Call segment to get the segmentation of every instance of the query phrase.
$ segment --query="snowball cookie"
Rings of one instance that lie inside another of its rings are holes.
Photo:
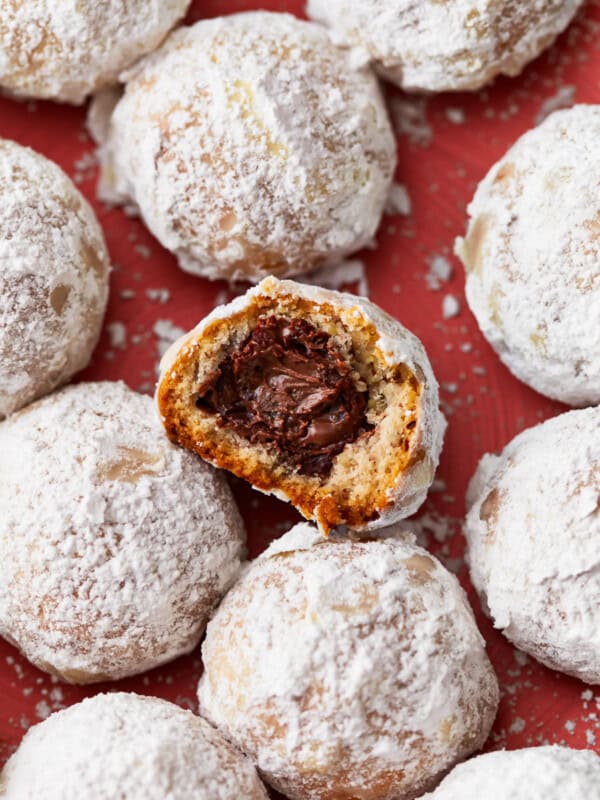
[[[421,800],[580,800],[600,797],[600,759],[592,750],[576,750],[558,746],[543,746],[511,751],[498,751],[481,755],[457,766],[432,794],[425,795]]]
[[[191,0],[82,0],[27,0],[21,3],[3,0],[0,19],[0,88],[16,96],[55,100],[78,104],[82,103],[88,94],[106,85],[116,82],[121,71],[140,57],[156,48],[176,22],[185,14]]]
[[[268,800],[266,792],[249,760],[236,750],[208,723],[192,713],[164,700],[127,693],[99,694],[52,715],[30,729],[0,777],[0,795],[7,800],[163,800]]]
[[[59,167],[34,151],[0,138],[0,419],[65,382],[87,365],[99,336],[108,296],[109,258],[101,230],[90,206]]]
[[[568,25],[584,0],[528,0],[522,3],[511,0],[380,0],[308,0],[307,9],[309,16],[329,26],[334,39],[342,44],[362,50],[380,74],[405,90],[434,92],[476,90],[501,75],[517,76],[526,64],[538,56]]]
[[[374,304],[353,295],[270,278],[228,305],[218,307],[170,349],[163,358],[157,396],[159,409],[168,437],[218,466],[229,470],[262,491],[289,501],[308,519],[316,520],[324,533],[341,524],[358,531],[386,526],[415,512],[424,500],[436,470],[446,425],[438,405],[438,387],[425,352],[418,339]]]
[[[565,672],[590,683],[600,683],[600,407],[564,414],[522,433],[509,443],[500,456],[484,455],[472,481],[468,499],[469,510],[465,526],[472,579],[496,626],[517,646],[551,668]]]
[[[114,110],[102,156],[105,165],[103,183],[106,197],[136,205],[150,230],[166,248],[174,252],[182,269],[211,278],[257,280],[269,274],[288,275],[339,262],[344,256],[370,243],[379,223],[395,166],[395,142],[376,80],[368,68],[354,68],[347,53],[335,48],[322,28],[285,14],[253,12],[206,20],[174,32],[157,52],[145,59],[127,74],[126,92]]]
[[[470,220],[466,239],[457,241],[457,252],[467,269],[466,296],[482,332],[514,375],[542,394],[577,407],[600,403],[600,204],[597,196],[600,179],[600,106],[582,105],[553,114],[539,127],[525,134],[487,174],[469,207]]]
[[[199,686],[200,710],[235,744],[254,759],[265,779],[292,800],[331,800],[335,798],[360,798],[364,800],[409,800],[429,788],[444,771],[482,746],[488,735],[498,704],[498,684],[464,593],[455,577],[427,552],[416,546],[410,537],[363,542],[324,540],[313,526],[302,522],[273,544],[246,571],[225,598],[209,625],[203,649],[205,671]]]
[[[82,683],[119,678],[152,668],[196,647],[209,615],[240,569],[244,532],[235,504],[223,478],[199,460],[171,445],[161,436],[150,399],[128,389],[124,384],[105,382],[70,386],[0,423],[0,634],[17,646],[34,665],[69,682]]]

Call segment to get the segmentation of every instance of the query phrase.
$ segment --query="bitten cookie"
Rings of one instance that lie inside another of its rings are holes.
[[[285,14],[253,12],[206,20],[174,32],[160,49],[125,74],[126,90],[104,128],[102,197],[135,206],[152,232],[165,247],[175,253],[182,269],[211,278],[242,279],[255,282],[270,274],[284,276],[339,262],[346,255],[371,242],[380,220],[395,167],[395,142],[376,80],[369,68],[355,68],[347,54],[334,46],[322,28]]]
[[[0,20],[0,88],[17,96],[61,101],[76,104],[82,103],[88,94],[102,87],[116,82],[121,71],[158,46],[168,32],[185,13],[191,0],[61,0],[26,0],[26,2],[3,2]]]
[[[250,761],[235,749],[208,723],[190,712],[163,700],[133,694],[115,693],[98,695],[56,713],[30,729],[0,776],[0,795],[6,800],[146,800],[267,800],[267,794]]]
[[[109,258],[100,227],[90,206],[59,167],[34,151],[10,141],[0,139],[0,419],[69,380],[77,372],[87,365],[99,336],[108,296]]]
[[[162,361],[157,402],[169,438],[248,481],[258,489],[289,501],[308,519],[316,520],[324,533],[341,524],[358,531],[381,527],[414,513],[424,500],[435,473],[446,423],[438,407],[438,387],[421,342],[397,321],[362,297],[269,278],[228,305],[219,307],[170,349]]]
[[[551,115],[541,126],[525,134],[487,174],[468,209],[470,220],[466,238],[457,241],[457,252],[467,271],[466,296],[482,332],[514,375],[542,394],[577,407],[600,402],[600,203],[597,195],[600,178],[600,152],[597,145],[600,134],[600,106],[582,105]]]
[[[313,526],[303,522],[271,545],[247,570],[226,596],[209,625],[203,648],[205,671],[199,686],[200,710],[235,744],[253,758],[265,780],[293,800],[328,800],[332,798],[361,798],[365,800],[411,800],[430,788],[447,769],[482,746],[492,725],[498,702],[498,684],[464,593],[455,577],[409,538],[364,542],[324,540]]]
[[[600,683],[600,406],[564,414],[523,432],[507,445],[500,456],[484,455],[471,483],[468,499],[469,510],[465,526],[472,580],[495,625],[518,647],[552,668],[568,673],[590,683]]]
[[[527,64],[551,44],[559,33],[566,28],[584,0],[529,0],[525,3],[508,0],[393,0],[308,0],[307,11],[312,18],[329,26],[334,40],[344,45],[362,50],[381,75],[406,90],[431,92],[475,90],[490,82],[498,75],[517,76]]]
[[[556,746],[544,746],[511,751],[500,751],[484,754],[457,766],[432,794],[425,795],[421,800],[580,800],[600,797],[600,759],[592,750],[577,750]]]
[[[38,667],[72,683],[87,683],[137,674],[192,650],[198,643],[210,614],[239,571],[245,532],[224,478],[203,462],[170,444],[161,434],[150,400],[119,383],[104,382],[71,386],[33,405],[0,424],[0,634],[14,644]]]

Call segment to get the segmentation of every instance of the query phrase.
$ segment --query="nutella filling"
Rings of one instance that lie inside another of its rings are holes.
[[[254,330],[236,350],[226,357],[210,380],[202,386],[195,405],[218,415],[222,424],[232,428],[251,442],[274,446],[282,458],[303,474],[325,477],[331,470],[334,459],[346,445],[374,428],[366,421],[367,391],[361,392],[355,386],[350,365],[346,362],[328,334],[302,319],[289,320],[276,316],[260,319]]]

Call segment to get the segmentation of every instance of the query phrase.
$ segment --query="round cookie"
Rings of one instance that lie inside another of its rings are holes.
[[[101,230],[91,208],[70,180],[59,167],[34,151],[10,141],[0,139],[0,419],[64,383],[87,365],[99,336],[108,296],[109,258]]]
[[[600,797],[600,758],[592,750],[577,750],[556,746],[541,746],[512,751],[498,751],[481,755],[455,767],[434,792],[425,796],[422,800],[494,800],[577,800]]]
[[[0,776],[0,794],[5,800],[138,800],[188,800],[192,798],[217,800],[268,800],[267,794],[250,761],[235,749],[208,723],[190,712],[163,700],[126,693],[97,695],[56,713],[30,729]]]
[[[600,132],[600,106],[582,105],[551,115],[541,126],[525,134],[487,174],[468,209],[470,220],[466,238],[457,241],[457,252],[467,270],[466,295],[470,306],[486,338],[512,373],[538,392],[577,407],[600,402],[600,235],[600,206],[597,193],[600,176],[600,154],[597,143]]]
[[[201,461],[170,444],[160,433],[150,398],[135,393],[121,383],[86,383],[61,390],[0,423],[0,634],[17,646],[34,665],[67,681],[82,684],[140,673],[192,650],[200,641],[209,615],[238,572],[243,551],[244,530],[235,503],[223,477]]]
[[[76,104],[81,104],[89,93],[117,81],[121,71],[158,46],[171,28],[184,16],[192,0],[111,0],[28,0],[24,2],[3,2],[0,20],[0,88],[16,96],[56,100]]]
[[[485,454],[472,480],[467,501],[469,509],[465,525],[472,581],[495,625],[517,646],[551,668],[565,672],[590,683],[600,683],[600,516],[598,512],[600,493],[600,407],[569,412],[523,432],[510,442],[499,456]]]
[[[324,540],[313,526],[303,522],[273,543],[245,572],[226,597],[209,624],[203,648],[205,671],[199,686],[200,711],[255,762],[265,780],[292,800],[327,800],[340,797],[367,800],[411,800],[432,786],[447,769],[482,746],[492,725],[498,702],[498,684],[464,593],[454,576],[408,538],[363,542]]]
[[[354,68],[348,55],[334,46],[322,28],[283,13],[249,12],[203,21],[174,32],[157,52],[144,59],[125,75],[126,92],[113,110],[100,156],[104,164],[101,193],[108,199],[134,204],[157,239],[176,255],[182,269],[211,278],[242,279],[255,282],[271,273],[280,276],[308,271],[322,265],[333,264],[371,242],[380,220],[395,167],[395,143],[377,81],[368,68]]]
[[[421,342],[397,321],[364,298],[269,277],[230,304],[218,307],[164,354],[157,394],[159,411],[169,438],[219,467],[230,470],[260,490],[289,501],[308,519],[315,520],[325,534],[341,525],[360,532],[383,527],[413,514],[424,501],[437,467],[446,423],[438,403],[438,385]]]
[[[308,0],[307,12],[310,17],[329,26],[334,40],[344,45],[362,50],[380,75],[406,90],[431,92],[477,90],[499,75],[517,76],[526,65],[551,44],[559,33],[566,28],[584,0],[529,0],[523,3],[516,0],[417,0]]]

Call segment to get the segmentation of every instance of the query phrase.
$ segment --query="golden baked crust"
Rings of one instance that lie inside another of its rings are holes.
[[[407,364],[386,355],[376,321],[360,311],[359,298],[318,289],[310,291],[292,282],[269,279],[245,296],[243,305],[207,319],[178,346],[159,383],[157,398],[159,411],[169,438],[210,462],[250,482],[257,489],[289,500],[307,519],[315,520],[325,534],[341,524],[356,530],[381,526],[392,509],[394,514],[412,492],[406,477],[419,475],[421,484],[431,482],[441,443],[436,436],[430,449],[423,431],[430,427],[432,378],[428,364]],[[368,390],[367,420],[375,429],[347,444],[335,459],[328,476],[298,474],[275,450],[253,444],[226,425],[220,425],[217,416],[195,404],[202,386],[226,356],[247,336],[259,320],[272,315],[292,319],[303,319],[329,334],[352,368],[356,384]],[[436,394],[435,425],[440,425]],[[411,336],[397,323],[404,336]]]

